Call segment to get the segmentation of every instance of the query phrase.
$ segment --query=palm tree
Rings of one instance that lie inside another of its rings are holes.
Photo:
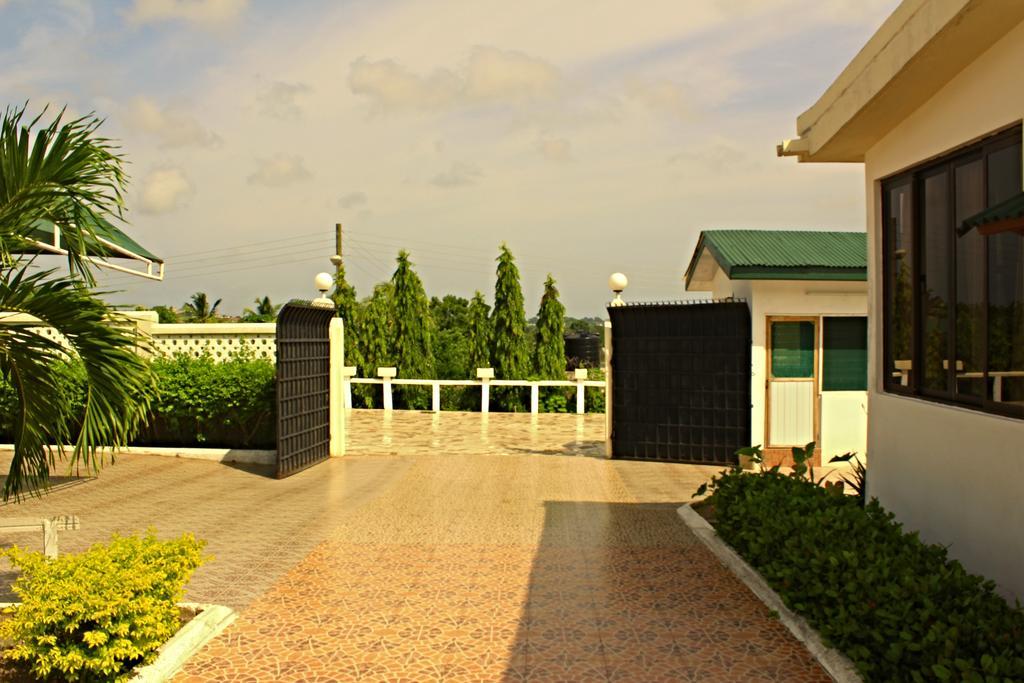
[[[243,310],[242,318],[242,322],[252,322],[256,323],[263,322],[274,322],[281,305],[276,305],[272,303],[268,296],[264,296],[262,299],[258,298],[254,300],[256,307],[255,309],[247,308]]]
[[[210,306],[206,292],[198,292],[193,294],[189,302],[185,303],[182,308],[184,315],[190,322],[203,323],[215,322],[218,318],[217,311],[222,299],[218,299]]]
[[[3,487],[4,501],[47,487],[51,468],[70,451],[70,468],[83,464],[92,470],[99,467],[102,447],[122,447],[132,438],[148,411],[156,384],[148,363],[136,352],[142,342],[129,324],[118,324],[119,316],[92,291],[91,256],[104,253],[93,226],[103,220],[122,217],[123,194],[127,179],[117,145],[97,133],[102,121],[90,114],[66,122],[63,109],[46,125],[39,124],[47,110],[29,121],[23,108],[6,108],[0,123],[0,311],[26,314],[59,332],[63,343],[36,332],[40,322],[3,322],[0,326],[0,371],[13,388],[18,400],[13,431],[14,453]],[[34,268],[30,235],[42,221],[58,225],[67,254],[68,274]],[[71,415],[64,403],[60,375],[68,360],[81,365],[85,386],[85,404],[79,415]]]

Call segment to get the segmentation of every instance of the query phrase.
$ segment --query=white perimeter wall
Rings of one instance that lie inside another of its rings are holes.
[[[767,360],[767,316],[863,316],[867,314],[866,282],[806,281],[731,281],[719,270],[713,282],[713,297],[718,298],[733,297],[746,299],[751,307],[752,331],[752,368],[751,387],[752,409],[751,444],[765,444]],[[866,451],[867,411],[867,393],[855,392],[824,392],[822,408],[823,421],[821,431],[823,455],[825,460],[833,454],[855,451],[862,454]]]
[[[871,339],[869,410],[869,494],[876,497],[910,529],[919,530],[924,540],[948,545],[950,553],[972,571],[997,581],[1004,595],[1024,599],[1024,420],[1004,418],[915,399],[881,393],[881,316],[880,179],[1024,119],[1024,88],[1018,87],[1024,68],[1024,24],[1018,25],[865,154],[868,210],[870,305],[869,332]]]

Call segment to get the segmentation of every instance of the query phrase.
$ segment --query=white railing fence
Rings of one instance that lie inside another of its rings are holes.
[[[377,369],[378,378],[364,378],[356,377],[356,367],[347,366],[342,369],[343,381],[344,405],[346,409],[352,409],[352,395],[351,386],[355,384],[378,385],[382,386],[383,400],[383,409],[387,411],[393,410],[393,387],[397,385],[431,386],[431,411],[441,412],[441,386],[480,387],[482,413],[489,413],[491,387],[530,387],[530,411],[533,415],[539,412],[539,388],[544,387],[576,387],[576,414],[585,413],[585,391],[587,387],[605,389],[607,383],[602,380],[588,380],[588,371],[584,369],[574,370],[574,380],[520,380],[494,379],[494,371],[490,368],[477,368],[477,380],[462,380],[398,378],[396,368],[392,367],[382,367]]]

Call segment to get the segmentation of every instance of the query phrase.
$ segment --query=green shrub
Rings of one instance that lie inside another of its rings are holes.
[[[178,630],[180,622],[177,604],[193,571],[204,562],[202,551],[205,544],[188,534],[171,541],[159,541],[151,531],[145,536],[114,537],[108,544],[98,544],[83,553],[63,555],[56,559],[14,548],[2,552],[21,573],[12,586],[22,603],[7,610],[10,618],[0,623],[0,639],[14,643],[4,654],[5,658],[29,664],[33,674],[41,678],[52,677],[70,681],[106,681],[123,679],[136,666],[154,660],[156,649]]]
[[[722,538],[759,571],[792,609],[806,618],[826,640],[848,655],[868,681],[977,681],[982,683],[1024,680],[1024,611],[1010,606],[994,592],[994,583],[968,573],[958,562],[949,560],[945,548],[923,543],[916,534],[907,533],[875,500],[862,507],[857,497],[844,495],[839,487],[822,488],[802,476],[784,476],[775,469],[761,474],[742,473],[737,469],[715,478],[711,485],[715,528]]]
[[[152,407],[152,416],[136,443],[142,445],[151,445],[243,447],[273,447],[275,440],[275,367],[272,361],[237,355],[218,363],[211,356],[195,357],[180,354],[170,358],[153,360],[153,367],[157,377],[159,394]]]

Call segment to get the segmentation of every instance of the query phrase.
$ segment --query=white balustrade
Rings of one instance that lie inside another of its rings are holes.
[[[345,368],[342,373],[347,399],[346,407],[351,408],[351,384],[381,385],[383,390],[383,406],[386,411],[393,411],[393,385],[431,386],[431,410],[436,413],[441,411],[440,388],[445,386],[480,387],[481,397],[481,413],[489,413],[490,387],[494,386],[507,387],[528,387],[530,391],[530,413],[535,414],[539,413],[539,390],[543,387],[570,387],[576,389],[576,414],[585,414],[585,389],[590,388],[607,391],[605,380],[589,380],[587,369],[574,370],[574,380],[516,380],[494,379],[494,372],[492,368],[478,368],[476,372],[477,380],[430,379],[398,378],[396,368],[377,368],[378,378],[362,378],[353,376],[354,368]]]

